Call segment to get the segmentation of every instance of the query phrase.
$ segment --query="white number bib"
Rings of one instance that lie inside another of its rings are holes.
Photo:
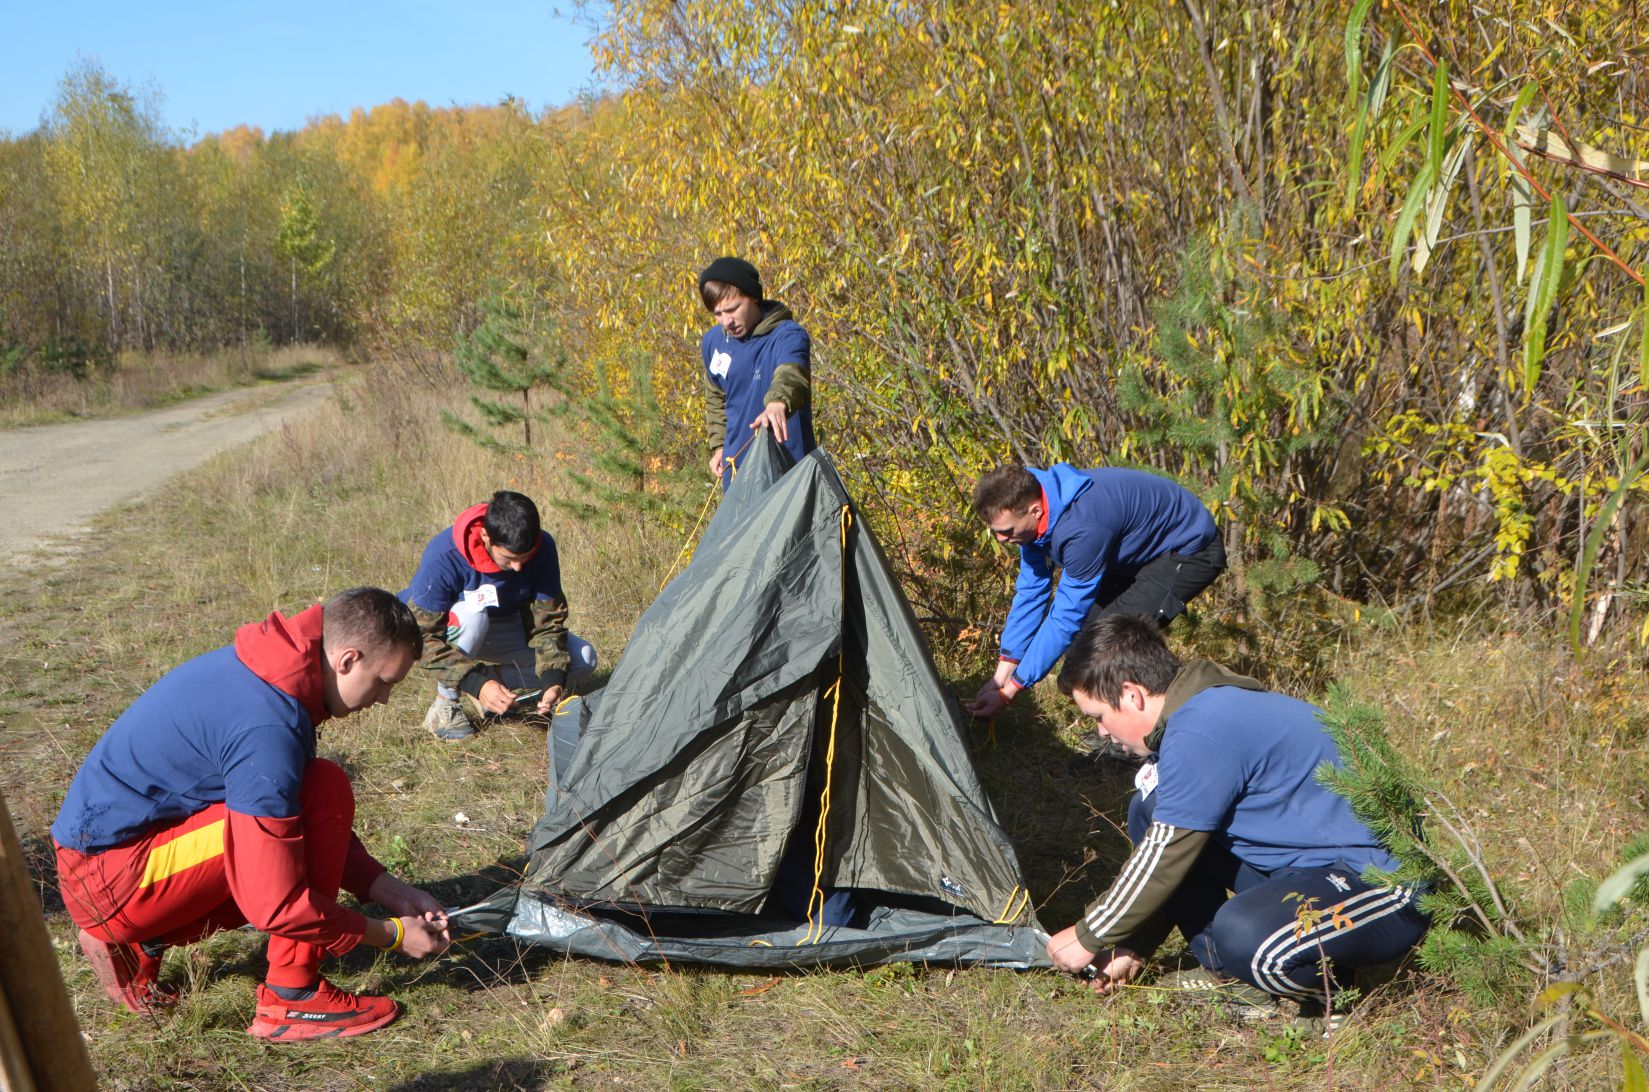
[[[1135,776],[1135,785],[1142,797],[1148,797],[1158,785],[1158,763],[1153,760],[1144,761]]]

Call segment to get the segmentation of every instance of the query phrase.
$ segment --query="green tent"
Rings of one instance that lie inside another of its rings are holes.
[[[626,961],[677,960],[751,966],[930,961],[1023,967],[1047,965],[1041,932],[1016,858],[972,769],[957,703],[941,686],[926,645],[888,563],[823,450],[788,468],[789,457],[765,433],[753,445],[688,567],[666,587],[642,618],[607,686],[564,707],[552,729],[549,807],[531,835],[525,879],[461,915],[463,927],[500,932],[575,954]],[[827,915],[824,903],[843,897],[852,918]]]

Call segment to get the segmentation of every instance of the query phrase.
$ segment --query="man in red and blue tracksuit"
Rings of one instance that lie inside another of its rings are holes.
[[[1121,468],[1082,469],[1056,463],[1047,470],[1007,464],[984,475],[974,489],[973,508],[999,541],[1019,545],[1021,561],[1013,602],[1003,627],[998,669],[967,708],[978,717],[995,717],[1018,692],[1043,678],[1064,653],[1086,620],[1117,614],[1144,614],[1165,626],[1224,570],[1227,558],[1216,524],[1207,509],[1184,487],[1150,472]],[[1052,574],[1059,569],[1057,589]]]
[[[1413,948],[1428,927],[1418,888],[1369,878],[1368,872],[1394,872],[1399,864],[1342,797],[1319,781],[1318,770],[1342,759],[1316,708],[1207,661],[1182,662],[1168,648],[1154,618],[1114,614],[1085,626],[1067,654],[1057,682],[1102,733],[1144,760],[1128,810],[1128,834],[1135,848],[1105,893],[1088,907],[1081,920],[1050,938],[1049,957],[1063,970],[1084,975],[1101,994],[1133,980],[1169,931],[1177,926],[1200,967],[1159,978],[1158,986],[1198,991],[1235,1002],[1246,1019],[1283,1012],[1276,999],[1291,997],[1301,1014],[1324,1019],[1325,978],[1330,992],[1356,969],[1391,962]]]
[[[756,428],[767,428],[797,462],[816,447],[812,419],[810,337],[783,302],[766,299],[759,272],[750,262],[726,255],[713,261],[699,274],[698,283],[702,304],[718,322],[701,337],[710,455],[707,469],[728,489],[734,479],[737,460]]]
[[[320,976],[323,956],[344,954],[363,942],[419,958],[444,951],[450,940],[440,902],[396,878],[369,854],[353,831],[354,800],[349,777],[337,764],[317,757],[317,728],[326,721],[383,702],[416,662],[420,632],[406,607],[381,588],[355,588],[288,618],[278,613],[238,629],[232,645],[201,655],[167,673],[134,702],[98,740],[75,775],[53,827],[61,894],[79,930],[79,943],[110,998],[137,1012],[153,1011],[174,1002],[177,994],[159,981],[164,949],[247,923],[269,934],[267,978],[259,987],[251,1035],[279,1041],[358,1035],[386,1025],[400,1013],[394,999],[343,992]],[[388,908],[395,918],[377,920],[337,904],[339,887]]]
[[[595,671],[598,660],[593,646],[566,630],[568,610],[555,541],[541,526],[539,510],[531,499],[515,491],[499,490],[487,501],[470,507],[427,543],[414,576],[398,597],[409,606],[423,633],[422,668],[437,681],[437,693],[424,724],[437,737],[451,742],[472,737],[476,729],[460,705],[459,694],[469,694],[487,713],[502,714],[526,707],[549,716],[569,684]],[[525,707],[517,697],[517,688],[531,690]]]

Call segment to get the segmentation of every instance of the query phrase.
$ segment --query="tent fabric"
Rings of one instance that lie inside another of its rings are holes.
[[[753,443],[691,562],[646,611],[607,687],[562,709],[552,733],[551,805],[531,835],[525,880],[461,914],[461,927],[502,932],[576,954],[622,960],[677,960],[769,967],[903,960],[1046,967],[1045,943],[1013,852],[974,773],[963,739],[960,712],[939,681],[924,639],[877,543],[852,504],[827,454],[818,449],[790,469],[788,456],[764,433]],[[787,846],[798,827],[820,891],[848,889],[860,911],[852,926],[778,920],[770,899]],[[822,816],[824,852],[813,851]],[[566,739],[580,740],[568,763]]]
[[[728,530],[762,500],[767,490],[796,464],[788,450],[773,440],[763,429],[738,457],[729,487],[700,540],[698,550],[702,551],[708,544],[724,538]]]
[[[1005,927],[969,917],[899,909],[880,912],[864,928],[832,927],[811,943],[808,927],[735,917],[719,920],[708,916],[688,917],[656,912],[584,909],[547,898],[522,898],[506,909],[489,902],[462,914],[462,927],[501,934],[562,950],[563,954],[628,963],[688,963],[775,970],[874,965],[895,962],[990,966],[1007,969],[1046,968],[1046,937],[1033,927]]]

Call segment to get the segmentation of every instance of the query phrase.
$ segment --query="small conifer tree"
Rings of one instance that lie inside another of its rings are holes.
[[[488,450],[508,454],[528,452],[534,447],[534,422],[543,423],[564,410],[548,401],[549,392],[563,393],[562,377],[567,357],[558,349],[552,352],[544,348],[549,340],[516,299],[501,291],[483,301],[483,318],[476,328],[459,340],[454,359],[455,365],[473,386],[508,399],[471,394],[470,402],[482,419],[480,428],[451,412],[442,412],[443,424]],[[500,438],[496,433],[512,433],[519,428],[520,442]]]
[[[1235,510],[1251,541],[1230,541],[1233,568],[1250,588],[1279,596],[1319,580],[1320,568],[1312,559],[1289,550],[1303,529],[1289,525],[1297,508],[1294,479],[1311,473],[1337,446],[1344,409],[1326,388],[1323,374],[1290,345],[1286,325],[1250,276],[1234,247],[1219,238],[1192,244],[1182,260],[1177,291],[1154,308],[1155,328],[1149,353],[1121,368],[1117,385],[1117,402],[1137,420],[1128,437],[1134,450],[1177,453],[1182,464],[1169,470],[1210,484],[1210,494]],[[1310,532],[1343,530],[1349,523],[1341,510],[1323,505],[1310,518]]]
[[[554,500],[555,505],[587,519],[607,520],[621,513],[673,517],[681,515],[680,494],[692,472],[676,466],[671,455],[679,425],[666,419],[654,389],[652,359],[636,352],[627,362],[628,390],[614,383],[610,370],[599,361],[594,368],[594,391],[588,395],[569,397],[570,408],[593,435],[587,451],[593,475],[571,470],[568,476],[584,493],[583,500]]]
[[[1398,869],[1381,881],[1426,887],[1419,905],[1431,918],[1431,927],[1417,954],[1421,967],[1449,977],[1475,998],[1490,1004],[1526,992],[1529,975],[1541,967],[1537,948],[1501,886],[1487,870],[1478,840],[1466,818],[1392,745],[1385,732],[1383,714],[1338,686],[1329,688],[1321,719],[1337,746],[1343,763],[1339,769],[1325,764],[1318,772],[1319,780],[1347,799],[1353,811],[1400,863]]]

